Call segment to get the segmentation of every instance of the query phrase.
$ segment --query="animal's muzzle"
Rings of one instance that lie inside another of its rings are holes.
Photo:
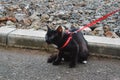
[[[47,36],[45,36],[45,41],[48,43],[46,44],[51,44],[51,42]]]

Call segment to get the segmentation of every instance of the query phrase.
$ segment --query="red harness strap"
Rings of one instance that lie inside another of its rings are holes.
[[[67,40],[61,48],[61,49],[67,46],[71,39],[72,39],[72,35],[70,33],[69,36]]]
[[[74,32],[71,32],[67,30],[66,32],[69,34],[70,34],[70,35],[67,40],[64,44],[60,49],[61,49],[67,46],[70,41],[72,38],[72,34],[75,33],[79,32],[79,31],[83,30],[88,27],[90,27],[103,20],[104,20],[113,14],[120,11],[120,9],[113,11],[95,20],[94,20],[91,22],[87,24],[83,27]]]

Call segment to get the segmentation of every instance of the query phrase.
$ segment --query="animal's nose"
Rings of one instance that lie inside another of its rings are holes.
[[[49,42],[49,40],[44,40],[47,42]]]
[[[49,38],[46,36],[45,37],[45,41],[48,42],[49,42]]]

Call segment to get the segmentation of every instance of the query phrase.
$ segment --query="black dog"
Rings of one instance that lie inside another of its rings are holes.
[[[87,63],[87,61],[89,54],[87,42],[84,38],[81,32],[78,32],[71,35],[72,34],[68,34],[68,32],[64,31],[63,27],[59,26],[56,30],[53,30],[48,27],[48,30],[45,38],[47,43],[50,44],[55,44],[58,48],[59,52],[58,55],[53,55],[49,57],[51,58],[48,58],[48,62],[53,62],[53,65],[59,65],[62,59],[63,58],[68,61],[70,61],[69,67],[71,67],[69,68],[75,67],[76,63],[79,62],[83,63]],[[72,39],[71,38],[67,45],[63,47],[63,46],[66,42],[67,41],[69,40],[67,39],[71,37]],[[78,29],[71,29],[73,30],[69,30],[72,32],[76,31]]]

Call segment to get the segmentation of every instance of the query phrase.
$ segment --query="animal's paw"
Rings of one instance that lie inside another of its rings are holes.
[[[69,64],[69,68],[74,68],[75,66],[75,64]]]
[[[57,56],[56,55],[52,55],[48,58],[47,63],[52,63],[54,60],[55,62],[55,60]]]
[[[53,65],[59,65],[60,63],[61,62],[55,61],[54,60]]]
[[[53,60],[49,58],[48,57],[47,63],[52,63]]]

